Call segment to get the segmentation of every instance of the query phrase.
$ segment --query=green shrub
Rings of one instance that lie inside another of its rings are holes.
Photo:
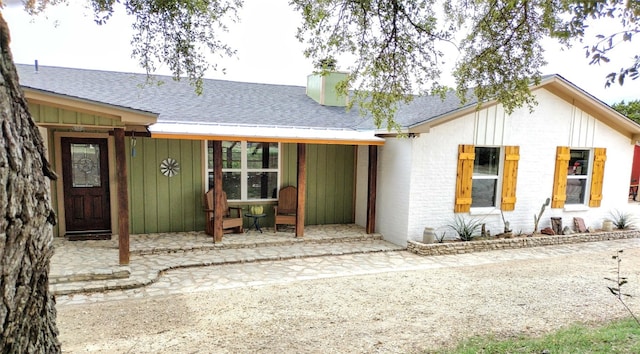
[[[628,229],[634,227],[634,221],[632,215],[629,213],[617,210],[613,210],[610,214],[612,222],[617,229]]]
[[[447,226],[454,230],[462,241],[471,241],[477,231],[482,226],[481,221],[473,218],[471,219],[466,219],[460,215],[456,215],[452,223]]]

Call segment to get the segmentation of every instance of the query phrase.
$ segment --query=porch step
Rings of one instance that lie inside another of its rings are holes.
[[[49,279],[50,284],[72,283],[81,282],[101,280],[122,279],[129,278],[131,272],[127,269],[95,269],[85,272],[75,272],[65,275],[66,274],[56,275],[51,275]]]
[[[111,231],[105,231],[84,232],[67,232],[64,237],[70,241],[77,241],[98,240],[111,240],[112,236]]]
[[[314,239],[306,237],[300,238],[295,238],[290,234],[280,238],[274,237],[251,239],[256,237],[254,236],[230,234],[224,236],[222,242],[218,243],[203,243],[189,245],[182,242],[177,248],[174,246],[156,246],[151,248],[133,249],[129,252],[133,255],[148,255],[189,251],[218,250],[283,246],[289,246],[301,244],[327,244],[378,241],[384,240],[382,234],[364,234],[356,236],[352,234],[340,235],[332,235],[331,237]]]
[[[323,242],[317,243],[301,242],[284,245],[261,245],[257,247],[203,249],[199,250],[177,251],[170,253],[161,253],[137,255],[133,256],[127,270],[129,274],[128,278],[89,279],[82,281],[57,282],[55,278],[51,278],[50,288],[54,295],[65,295],[130,289],[142,287],[153,283],[159,279],[165,271],[182,268],[208,266],[221,266],[229,264],[275,261],[299,258],[330,256],[336,256],[377,252],[401,251],[406,248],[382,240],[371,239],[363,241]],[[212,271],[225,271],[224,267],[212,268]]]

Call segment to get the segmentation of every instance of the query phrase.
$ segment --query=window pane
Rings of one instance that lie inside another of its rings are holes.
[[[476,147],[475,151],[474,172],[473,170],[474,175],[489,176],[497,176],[499,169],[499,154],[500,150],[496,147]]]
[[[100,146],[97,144],[84,144],[72,143],[70,149],[72,164],[72,187],[101,187],[100,172]]]
[[[236,142],[222,141],[222,169],[241,169],[241,145],[240,141]]]
[[[590,150],[571,150],[570,154],[571,156],[568,165],[567,171],[568,175],[582,175],[586,176],[588,172],[588,165],[590,158],[589,159]]]
[[[213,141],[208,141],[207,144],[207,165],[208,169],[213,169]],[[212,178],[210,175],[210,179]]]
[[[276,192],[277,184],[277,172],[248,172],[248,199],[262,199],[275,198],[274,193]]]
[[[228,200],[241,200],[241,172],[223,172],[223,190],[226,192]]]
[[[239,200],[241,197],[240,184],[240,180],[241,176],[239,172],[223,172],[223,189],[227,195],[227,199]],[[214,188],[214,173],[209,171],[208,176],[208,189]]]
[[[586,183],[588,181],[584,178],[568,178],[567,183],[566,191],[567,195],[566,202],[568,204],[583,204],[585,201],[586,187]]]
[[[278,143],[269,143],[247,142],[247,167],[250,169],[276,169],[278,166]]]
[[[495,206],[495,200],[497,183],[497,179],[474,179],[472,185],[472,207],[491,207]]]

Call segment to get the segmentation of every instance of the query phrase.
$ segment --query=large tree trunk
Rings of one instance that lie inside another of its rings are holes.
[[[52,225],[56,220],[51,208],[49,188],[47,178],[56,179],[46,159],[42,138],[27,109],[27,103],[19,86],[17,73],[9,48],[9,33],[7,25],[0,12],[0,204],[0,345],[3,353],[57,353],[61,351],[56,324],[55,299],[49,291],[48,275],[50,259],[53,253]]]

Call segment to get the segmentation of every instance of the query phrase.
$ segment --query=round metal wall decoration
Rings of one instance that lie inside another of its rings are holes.
[[[179,164],[175,159],[171,158],[165,158],[167,159],[163,160],[160,166],[160,170],[162,174],[168,177],[172,177],[178,174],[179,170],[180,169]]]

